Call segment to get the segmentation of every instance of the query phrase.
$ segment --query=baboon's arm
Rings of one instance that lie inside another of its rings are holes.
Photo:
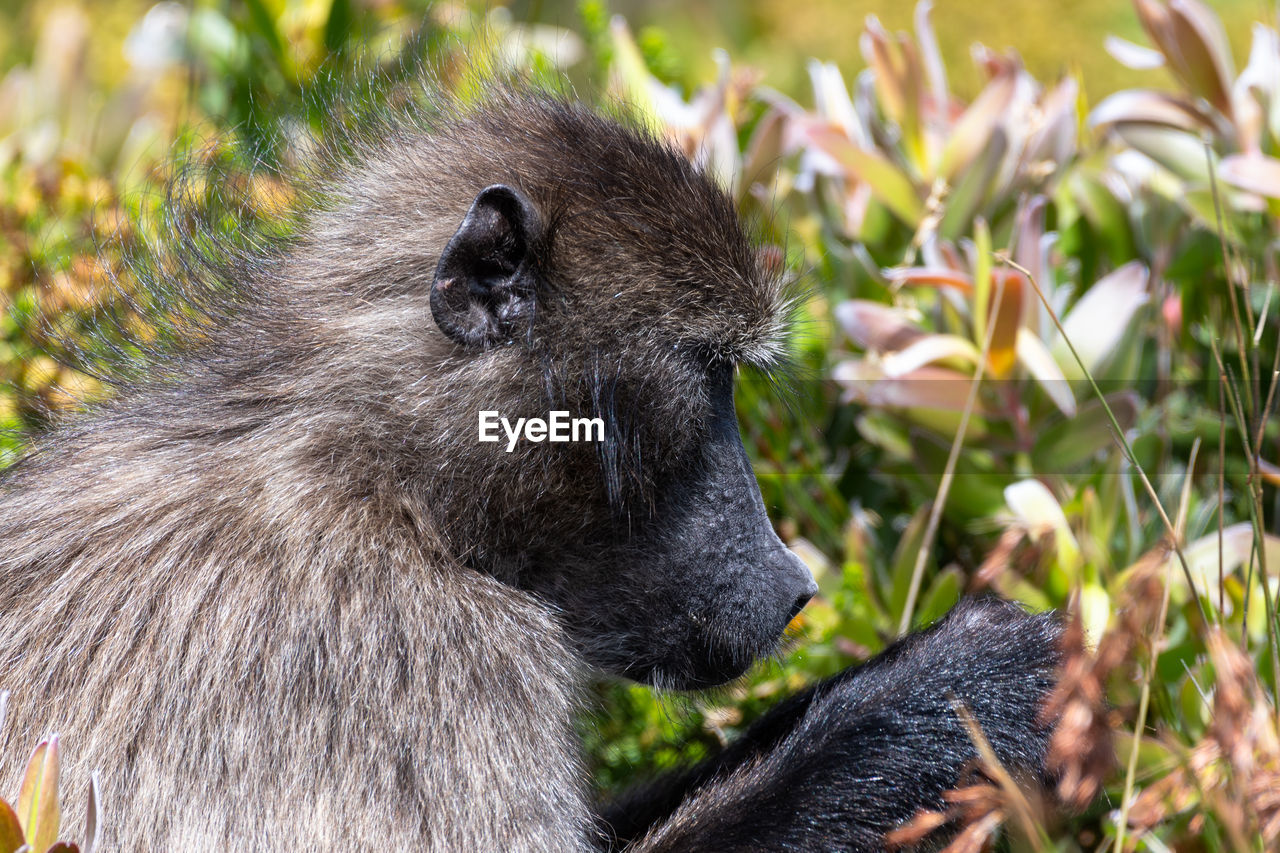
[[[954,786],[976,751],[952,701],[962,702],[976,718],[1001,761],[1014,773],[1042,782],[1049,727],[1039,721],[1040,706],[1054,679],[1059,628],[1051,615],[1029,616],[1013,605],[992,599],[964,602],[931,629],[904,638],[873,659],[788,700],[751,727],[742,739],[699,767],[673,775],[623,798],[603,815],[623,841],[639,837],[628,851],[835,850],[884,850],[883,834],[909,819],[921,808],[939,808],[942,792]]]
[[[671,815],[689,796],[711,780],[728,776],[732,772],[771,751],[791,733],[810,707],[818,688],[810,688],[785,699],[752,725],[746,732],[715,755],[691,768],[676,770],[634,787],[608,803],[601,809],[600,820],[612,843],[610,849],[622,849]]]

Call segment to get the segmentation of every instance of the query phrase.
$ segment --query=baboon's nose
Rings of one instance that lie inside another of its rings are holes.
[[[788,617],[788,623],[796,617],[818,591],[816,584],[811,582],[810,587],[796,597]]]
[[[790,608],[787,620],[788,624],[805,607],[808,602],[818,591],[817,585],[809,569],[797,555],[783,547],[779,547],[779,554],[784,562],[783,577],[780,584],[778,603],[779,607],[786,602]]]

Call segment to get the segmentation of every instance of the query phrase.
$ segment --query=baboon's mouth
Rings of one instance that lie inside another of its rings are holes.
[[[688,685],[685,689],[701,689],[719,686],[739,678],[747,672],[755,662],[774,653],[786,637],[784,631],[753,636],[734,636],[727,631],[717,629],[717,623],[713,620],[707,620],[700,625],[699,636],[691,641],[686,670]]]

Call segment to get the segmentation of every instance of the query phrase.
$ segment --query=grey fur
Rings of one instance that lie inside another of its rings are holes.
[[[598,843],[572,726],[581,667],[610,639],[586,626],[586,641],[568,634],[554,597],[533,592],[546,572],[600,578],[615,570],[583,544],[609,538],[592,532],[650,519],[658,483],[693,465],[709,404],[705,380],[688,355],[716,363],[776,358],[788,300],[776,281],[762,272],[725,196],[675,153],[651,137],[554,98],[497,91],[480,108],[447,108],[431,122],[387,122],[305,189],[315,201],[295,239],[185,281],[157,281],[201,309],[177,351],[158,355],[151,374],[41,439],[5,477],[0,494],[0,684],[14,691],[1,757],[9,775],[41,735],[61,733],[69,836],[76,836],[90,770],[101,771],[107,850],[577,850]],[[427,298],[438,256],[479,190],[496,182],[516,187],[536,202],[548,225],[539,258],[547,289],[528,339],[474,353],[454,345],[433,324]],[[545,413],[548,402],[609,415],[608,447],[523,445],[510,455],[475,440],[479,407],[517,415]],[[768,647],[758,643],[739,654],[743,665]]]

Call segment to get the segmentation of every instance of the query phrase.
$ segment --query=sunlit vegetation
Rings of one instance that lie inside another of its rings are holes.
[[[58,414],[106,391],[68,356],[67,340],[91,360],[129,349],[104,328],[149,334],[132,297],[140,269],[163,269],[163,195],[172,178],[213,162],[225,179],[207,197],[210,220],[230,233],[247,217],[267,221],[288,204],[287,167],[348,112],[333,107],[357,97],[390,108],[421,61],[447,82],[479,55],[502,57],[539,79],[568,75],[584,95],[627,99],[727,186],[775,260],[811,294],[796,330],[797,374],[774,382],[744,372],[737,390],[741,427],[778,529],[815,572],[822,591],[793,626],[794,643],[743,682],[705,696],[658,698],[640,686],[597,684],[597,711],[582,723],[597,781],[606,791],[715,747],[779,697],[878,651],[902,631],[928,623],[966,594],[988,591],[1069,614],[1067,664],[1050,712],[1062,719],[1051,756],[1065,810],[1026,800],[988,764],[961,781],[946,815],[922,814],[894,837],[910,845],[947,817],[966,824],[955,853],[1002,843],[1029,850],[1270,851],[1280,846],[1280,420],[1275,417],[1280,346],[1280,35],[1273,5],[1152,0],[1082,4],[1068,26],[1045,3],[969,16],[974,32],[954,25],[960,3],[893,5],[882,20],[849,17],[854,4],[744,3],[738,17],[698,29],[711,4],[661,5],[626,22],[600,1],[502,6],[396,2],[246,0],[233,3],[108,3],[15,15],[31,39],[2,46],[10,64],[0,85],[0,417],[7,454]],[[49,850],[57,825],[22,823],[18,828]],[[57,768],[56,740],[32,763]],[[14,831],[0,808],[0,852]],[[17,819],[41,809],[18,797]]]

